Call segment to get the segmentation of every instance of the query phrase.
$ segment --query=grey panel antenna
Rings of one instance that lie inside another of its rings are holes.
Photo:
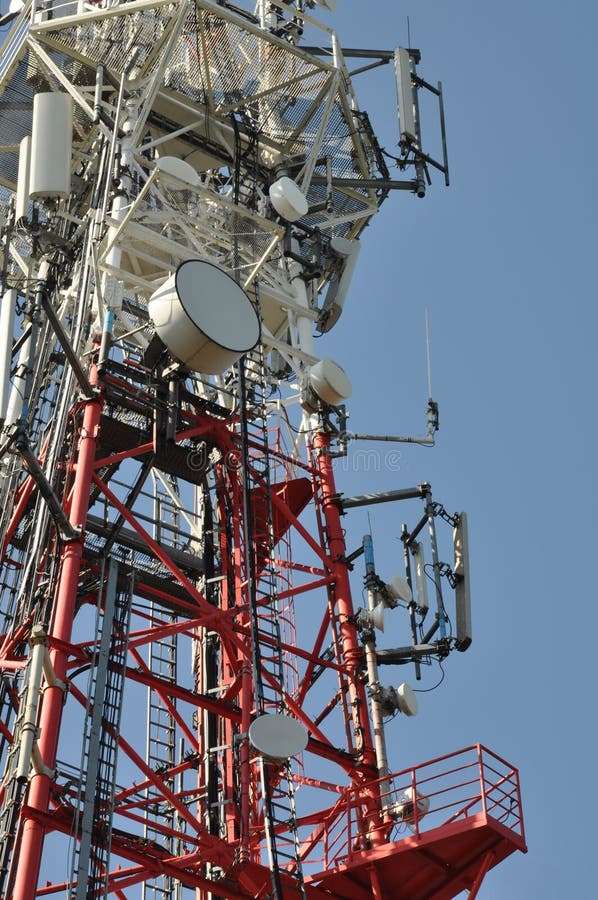
[[[463,512],[457,517],[457,523],[453,531],[453,538],[455,554],[454,568],[456,605],[456,639],[455,646],[457,650],[464,651],[469,647],[472,641],[472,630],[471,605],[469,579],[469,560],[467,515]]]

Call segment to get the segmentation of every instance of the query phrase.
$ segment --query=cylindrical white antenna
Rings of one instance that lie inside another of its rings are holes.
[[[10,376],[12,361],[12,354],[13,336],[17,291],[10,289],[4,295],[0,303],[0,421],[5,421],[7,413],[9,392],[11,387]]]
[[[72,135],[72,100],[68,94],[50,92],[35,94],[33,102],[32,135],[30,173],[30,199],[66,198],[70,192],[70,174]]]
[[[21,347],[15,369],[15,373],[10,391],[7,397],[3,395],[2,404],[6,428],[13,425],[20,417],[24,402],[25,396],[26,375],[27,365],[30,355],[31,336],[28,336]]]
[[[20,143],[17,188],[15,202],[15,222],[28,215],[29,193],[30,170],[31,148],[31,138],[27,134]]]

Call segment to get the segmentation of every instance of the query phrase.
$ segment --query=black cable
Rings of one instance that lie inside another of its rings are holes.
[[[445,676],[445,671],[443,666],[441,660],[436,660],[440,668],[442,674],[440,680],[432,687],[427,689],[419,688],[421,689],[415,688],[413,690],[418,693],[422,693],[431,692],[437,689],[441,685],[444,680]]]

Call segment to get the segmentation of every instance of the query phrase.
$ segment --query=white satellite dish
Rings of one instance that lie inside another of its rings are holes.
[[[259,318],[248,296],[229,274],[211,263],[200,260],[189,260],[182,263],[175,272],[150,298],[148,308],[157,333],[172,355],[193,370],[206,374],[221,374],[258,343],[260,336]]]
[[[371,623],[373,627],[382,632],[384,632],[384,603],[379,603],[370,611]]]
[[[343,403],[353,393],[350,381],[342,367],[329,358],[325,358],[312,366],[309,372],[309,384],[319,399],[332,406]]]
[[[282,176],[269,187],[269,195],[272,205],[277,213],[284,219],[289,222],[294,222],[307,215],[308,209],[308,203],[305,196],[293,180],[286,176]]]
[[[176,157],[170,156],[166,156],[159,158],[156,162],[156,167],[160,174],[160,178],[165,187],[172,189],[181,189],[180,181],[191,186],[197,186],[200,182],[200,178],[196,170],[186,161]]]
[[[418,712],[418,701],[415,693],[408,683],[402,683],[396,689],[398,708],[404,714],[408,716],[415,716]]]
[[[409,824],[413,824],[416,818],[416,813],[418,821],[430,811],[430,798],[422,795],[410,785],[403,791],[394,805],[389,811],[394,818],[405,822]]]
[[[269,761],[276,762],[283,762],[297,755],[305,750],[308,742],[308,732],[304,725],[297,720],[286,715],[278,714],[266,714],[255,719],[249,728],[249,736],[251,744],[259,754]]]
[[[384,633],[384,603],[378,603],[372,610],[363,608],[357,609],[356,618],[358,627],[364,629],[376,629]]]
[[[412,591],[406,579],[399,575],[392,576],[391,582],[384,585],[389,596],[393,600],[401,600],[410,604],[413,598]]]

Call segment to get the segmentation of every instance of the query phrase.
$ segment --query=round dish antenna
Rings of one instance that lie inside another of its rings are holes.
[[[320,400],[330,405],[337,405],[343,403],[352,393],[351,382],[342,367],[329,358],[324,358],[310,368],[309,381],[310,386]]]
[[[308,732],[304,725],[295,719],[281,714],[267,714],[256,718],[249,728],[249,736],[251,743],[257,752],[267,760],[273,762],[283,762],[305,750],[308,742]]]
[[[415,693],[408,683],[402,683],[397,688],[391,687],[393,686],[381,688],[378,694],[378,699],[381,704],[384,715],[389,716],[394,715],[397,710],[407,716],[411,717],[417,715],[418,711],[418,701]]]
[[[172,355],[193,370],[206,374],[221,374],[258,343],[260,336],[260,325],[257,313],[247,295],[231,276],[213,264],[200,260],[189,260],[182,263],[175,272],[150,298],[148,307],[158,335]]]
[[[406,579],[399,575],[395,575],[385,586],[386,591],[391,601],[402,601],[406,603],[411,603],[413,598],[411,589]]]
[[[294,222],[300,219],[306,215],[308,211],[308,203],[306,198],[294,181],[287,176],[283,176],[273,183],[269,189],[269,195],[272,205],[277,213],[284,219],[289,222]]]
[[[199,176],[195,169],[186,161],[176,157],[170,156],[160,157],[156,162],[156,167],[160,174],[160,178],[165,187],[176,190],[181,188],[180,181],[193,186],[197,186],[200,182]]]
[[[415,716],[418,712],[418,703],[417,696],[408,683],[402,683],[397,687],[396,692],[398,700],[398,707],[401,712],[408,716]]]
[[[430,798],[422,795],[410,785],[402,792],[397,801],[389,811],[394,818],[405,822],[411,824],[425,816],[430,811]]]

